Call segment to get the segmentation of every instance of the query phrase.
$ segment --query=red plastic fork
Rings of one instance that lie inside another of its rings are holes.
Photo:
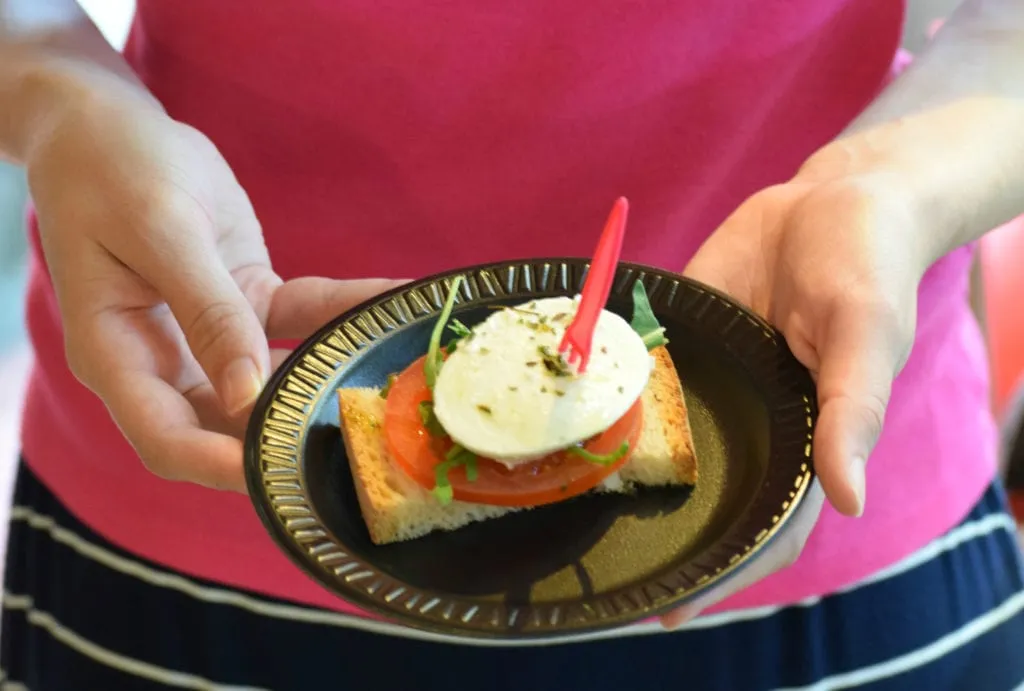
[[[628,212],[628,200],[621,196],[615,203],[602,232],[583,288],[579,307],[575,317],[567,329],[560,344],[559,351],[569,364],[576,367],[577,373],[585,373],[590,358],[593,336],[598,319],[608,299],[621,250]]]

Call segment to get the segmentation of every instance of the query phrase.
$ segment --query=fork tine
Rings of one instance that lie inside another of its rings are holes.
[[[574,341],[570,338],[567,343],[567,346],[563,356],[565,357],[567,363],[571,366],[575,367],[579,358],[579,352],[575,345]]]
[[[585,366],[585,360],[583,351],[579,347],[574,339],[571,343],[570,356],[571,358],[569,364],[576,368],[578,371],[583,369]]]

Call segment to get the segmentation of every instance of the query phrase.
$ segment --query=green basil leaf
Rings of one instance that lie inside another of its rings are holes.
[[[459,320],[454,318],[451,318],[448,328],[459,338],[463,338],[471,335],[471,329]]]
[[[418,410],[422,423],[432,437],[439,438],[447,437],[447,433],[437,418],[434,410],[433,401],[426,400],[419,403]]]
[[[467,480],[470,482],[476,482],[478,475],[478,471],[477,458],[474,454],[470,454],[468,458],[466,458],[464,462],[466,469]]]
[[[442,505],[448,505],[453,499],[453,489],[447,474],[456,464],[450,461],[445,461],[435,466],[435,486],[432,491],[433,494]]]
[[[649,351],[657,347],[668,344],[668,340],[664,335],[664,329],[659,323],[652,310],[643,282],[639,278],[634,285],[632,293],[634,309],[631,326],[641,338]]]
[[[620,460],[625,456],[629,449],[629,443],[625,440],[616,450],[608,454],[594,454],[579,446],[571,446],[566,450],[571,454],[576,455],[591,463],[602,465],[610,465]]]
[[[476,482],[478,475],[477,458],[472,452],[456,444],[447,452],[445,460],[435,466],[435,485],[432,492],[441,504],[449,504],[453,499],[453,490],[448,474],[457,467],[465,465],[467,478],[471,482]]]
[[[443,359],[440,342],[446,325],[451,314],[463,276],[459,275],[453,281],[448,295],[431,335],[424,367],[427,385],[432,391],[436,381],[437,376],[443,363]]]
[[[388,375],[385,385],[380,392],[380,397],[386,400],[391,389],[398,377],[398,375],[393,373],[393,374]]]
[[[447,328],[455,334],[453,338],[448,343],[445,348],[448,355],[451,355],[462,341],[471,337],[472,333],[471,329],[457,319],[452,318]]]

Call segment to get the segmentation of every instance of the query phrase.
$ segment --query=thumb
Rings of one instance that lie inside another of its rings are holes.
[[[304,277],[286,281],[273,295],[266,324],[266,332],[271,339],[304,339],[333,319],[365,301],[409,282],[404,280],[378,278],[366,279],[340,280],[318,277]]]
[[[866,460],[880,437],[894,377],[902,366],[906,355],[899,328],[886,328],[885,320],[874,319],[856,310],[840,309],[830,321],[821,352],[818,382],[819,414],[814,437],[815,469],[827,497],[838,512],[857,517],[863,512],[865,498],[865,470]]]

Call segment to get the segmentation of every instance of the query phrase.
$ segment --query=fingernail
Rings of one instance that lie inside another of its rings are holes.
[[[866,466],[865,459],[859,456],[854,456],[849,462],[847,470],[849,483],[854,493],[857,503],[857,507],[854,513],[855,517],[860,517],[863,513],[865,501],[865,470]]]
[[[239,414],[251,405],[259,395],[262,390],[263,384],[262,378],[254,362],[248,358],[239,358],[228,365],[225,369],[222,376],[222,394],[225,407],[231,416]]]
[[[660,617],[660,623],[663,629],[670,631],[676,630],[695,617],[700,613],[700,608],[692,604],[690,605],[684,605]]]

